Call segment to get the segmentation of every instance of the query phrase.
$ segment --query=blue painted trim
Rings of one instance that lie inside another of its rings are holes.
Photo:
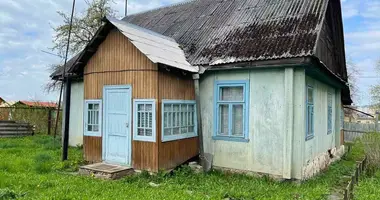
[[[100,99],[86,99],[84,100],[83,119],[83,135],[86,136],[97,137],[101,137],[102,135],[102,121],[103,117],[102,112],[102,100]],[[94,104],[98,103],[99,105],[99,127],[98,132],[91,131],[87,131],[88,111],[88,104],[92,104],[90,103]]]
[[[310,140],[314,138],[314,103],[315,96],[314,87],[312,85],[308,84],[307,83],[306,90],[306,98],[305,102],[306,108],[306,121],[305,119],[306,126],[305,139],[306,141]],[[313,112],[311,122],[313,127],[311,127],[311,134],[309,134],[309,105],[312,106],[313,110]],[[310,103],[308,100],[309,99],[308,92],[309,88],[312,89],[313,98],[313,102]]]
[[[106,151],[107,137],[105,136],[106,126],[106,111],[105,113],[106,107],[106,100],[107,102],[106,95],[105,95],[107,90],[114,89],[126,89],[130,91],[129,94],[129,98],[128,98],[130,102],[129,109],[130,110],[128,123],[130,124],[128,132],[131,133],[131,129],[132,111],[132,99],[133,93],[132,86],[130,85],[104,85],[103,88],[103,123],[104,125],[102,130],[103,134],[102,141],[102,160],[106,162]],[[129,154],[126,160],[127,160],[126,166],[132,166],[132,137],[128,137],[128,144],[127,146]]]
[[[235,137],[219,136],[213,136],[212,139],[215,140],[230,141],[234,142],[238,142],[249,143],[250,140],[245,138],[238,137],[234,138]]]
[[[327,120],[327,135],[328,135],[332,134],[333,124],[332,116],[333,114],[333,105],[332,107],[333,101],[333,94],[330,92],[328,92],[327,97],[327,116],[328,114],[327,118],[328,122]],[[331,109],[331,113],[330,111]]]
[[[161,105],[161,141],[163,142],[167,142],[184,139],[196,137],[198,137],[198,136],[197,129],[198,131],[197,117],[198,113],[197,112],[197,105],[195,100],[175,100],[163,99]],[[164,133],[164,108],[165,104],[190,104],[194,105],[194,114],[195,112],[194,119],[194,133],[181,134],[177,135],[165,136]]]
[[[213,139],[215,140],[238,141],[249,142],[249,109],[250,103],[249,105],[250,99],[249,97],[250,93],[250,89],[249,80],[225,80],[227,81],[219,80],[215,80],[214,85],[214,120],[213,118],[214,123],[213,128],[214,128],[213,135]],[[236,137],[231,137],[232,133],[232,109],[233,105],[240,105],[243,104],[243,137],[235,138]],[[243,93],[244,101],[223,101],[219,100],[220,88],[227,87],[235,87],[238,86],[243,86]],[[231,115],[228,122],[229,130],[228,136],[222,136],[218,135],[219,125],[219,105],[229,105],[229,115]]]
[[[152,142],[156,142],[156,99],[134,99],[133,102],[133,140],[136,141]],[[137,106],[141,104],[148,104],[152,105],[152,136],[139,136],[137,133],[137,121],[138,123],[137,116]]]

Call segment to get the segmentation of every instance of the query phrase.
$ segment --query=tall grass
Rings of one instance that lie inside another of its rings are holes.
[[[368,133],[370,134],[365,134],[362,138],[362,142],[366,156],[367,156],[368,163],[367,168],[367,173],[372,174],[373,174],[378,170],[380,169],[380,133]]]

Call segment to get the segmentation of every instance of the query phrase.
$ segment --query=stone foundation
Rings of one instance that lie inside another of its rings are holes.
[[[312,160],[308,161],[306,166],[303,167],[303,179],[305,180],[310,178],[316,175],[320,172],[328,168],[329,165],[334,162],[338,160],[343,156],[345,152],[345,148],[344,145],[343,145],[338,148],[334,148],[327,151],[317,156]]]

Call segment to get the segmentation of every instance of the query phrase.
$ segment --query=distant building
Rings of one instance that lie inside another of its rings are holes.
[[[376,110],[377,110],[375,106],[373,105],[368,105],[366,106],[361,106],[354,109],[356,110],[351,110],[345,109],[345,116],[344,121],[348,122],[352,122],[359,123],[368,124],[375,123]]]

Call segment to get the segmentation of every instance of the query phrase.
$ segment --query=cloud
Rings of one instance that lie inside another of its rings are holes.
[[[45,94],[42,87],[49,81],[49,75],[48,66],[61,62],[61,59],[44,53],[40,50],[48,50],[52,45],[52,37],[54,33],[51,28],[63,22],[56,12],[59,11],[70,12],[72,4],[72,0],[0,0],[0,24],[1,28],[0,35],[0,97],[4,97],[9,100],[26,100],[31,98],[42,100],[57,100],[57,94]],[[135,13],[162,6],[172,3],[176,3],[181,0],[129,0],[129,13]],[[124,0],[115,0],[115,4],[111,6],[118,11],[120,16],[123,16],[125,7]],[[86,6],[84,1],[77,1],[75,13],[77,14],[83,12]]]

